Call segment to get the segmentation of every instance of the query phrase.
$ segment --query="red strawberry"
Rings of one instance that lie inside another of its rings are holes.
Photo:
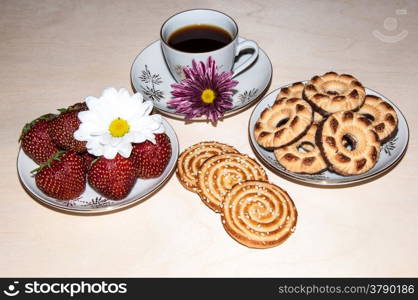
[[[102,156],[91,166],[87,176],[89,184],[99,193],[109,199],[118,200],[125,198],[134,186],[136,179],[135,172],[132,161],[117,154],[114,159],[107,159]]]
[[[88,108],[85,102],[79,102],[77,103],[76,103],[70,106],[66,109],[59,109],[59,111],[66,111],[70,110],[75,111],[73,110],[79,111],[83,111],[88,110]]]
[[[78,152],[82,152],[86,151],[86,141],[79,141],[74,138],[74,133],[80,126],[81,122],[78,118],[78,113],[83,110],[87,109],[84,103],[78,103],[73,105],[66,109],[58,109],[61,113],[58,117],[52,120],[48,131],[51,138],[54,143],[60,148],[66,150]]]
[[[90,168],[92,163],[97,157],[87,152],[85,152],[81,154],[82,159],[83,158],[86,171],[88,171]]]
[[[31,122],[26,124],[22,130],[19,140],[21,142],[21,146],[24,152],[37,163],[40,164],[46,162],[58,149],[52,141],[48,133],[48,129],[50,125],[50,120],[57,116],[53,114],[46,114],[36,119]]]
[[[153,142],[147,141],[134,145],[132,151],[130,158],[133,161],[136,172],[136,176],[140,178],[151,178],[160,176],[166,167],[170,159],[171,155],[171,145],[169,137],[165,134],[155,134],[156,144],[151,143]]]
[[[79,197],[84,192],[86,185],[86,176],[83,158],[74,152],[59,151],[50,158],[47,163],[43,164],[40,168],[36,170],[35,181],[39,189],[49,196],[61,200],[70,200]]]

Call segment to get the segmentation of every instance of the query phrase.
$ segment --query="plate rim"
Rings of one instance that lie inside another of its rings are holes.
[[[16,167],[19,181],[22,186],[27,193],[35,200],[41,204],[49,208],[63,212],[75,214],[80,215],[103,214],[113,212],[117,212],[124,209],[128,208],[145,200],[153,195],[167,183],[171,178],[176,168],[177,163],[177,159],[180,151],[180,147],[177,134],[174,129],[171,125],[167,120],[163,119],[164,125],[168,125],[171,129],[174,135],[176,142],[177,157],[171,168],[163,180],[153,187],[151,188],[149,192],[142,196],[125,203],[121,203],[122,201],[118,201],[115,205],[92,208],[81,209],[77,207],[64,207],[57,204],[44,199],[33,193],[25,183],[22,178],[21,174],[21,170],[19,168],[19,160],[24,153],[20,146],[19,149],[16,161]],[[98,196],[102,196],[95,191],[94,191]]]
[[[246,110],[263,98],[269,89],[272,82],[273,74],[273,66],[271,61],[269,57],[265,51],[259,46],[259,51],[263,52],[269,64],[270,76],[265,87],[258,96],[244,105],[235,109],[227,110],[222,118],[226,118],[231,117]],[[190,121],[209,121],[202,117],[191,119],[185,119],[184,114],[179,114],[163,110],[154,105],[154,109],[160,113],[166,116],[177,120],[181,120],[189,122]],[[161,43],[161,39],[157,39],[150,43],[141,50],[135,57],[131,65],[130,70],[130,76],[131,88],[136,92],[138,92],[133,82],[132,78],[134,77],[133,74],[134,65],[139,57],[145,50],[151,46],[156,43]],[[250,40],[242,36],[237,37],[246,40]],[[170,71],[168,71],[171,77],[172,77]]]
[[[382,175],[386,172],[388,172],[398,164],[406,154],[409,145],[410,133],[409,125],[403,113],[396,104],[387,97],[380,93],[370,88],[366,87],[364,88],[384,97],[384,99],[389,101],[399,112],[406,125],[406,143],[400,155],[392,162],[377,172],[366,177],[345,181],[340,181],[332,182],[325,180],[318,181],[318,180],[306,178],[301,178],[296,175],[286,173],[276,168],[259,153],[253,143],[251,136],[251,129],[250,124],[255,112],[256,107],[261,104],[264,99],[284,88],[293,84],[293,82],[275,89],[266,95],[254,108],[248,120],[248,137],[252,150],[260,161],[274,173],[277,175],[285,177],[299,183],[307,184],[319,187],[341,187],[356,184],[365,183]],[[298,81],[305,84],[308,80],[304,80],[302,81]]]

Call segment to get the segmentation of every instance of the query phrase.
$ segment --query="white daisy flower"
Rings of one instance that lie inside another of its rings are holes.
[[[83,141],[87,141],[87,148],[88,152],[96,156],[103,156],[108,159],[113,159],[118,153],[127,159],[130,155],[132,150],[132,143],[140,143],[148,140],[155,144],[155,134],[164,132],[164,128],[161,116],[156,114],[150,116],[153,106],[152,101],[143,101],[142,95],[138,93],[131,96],[126,89],[105,88],[100,98],[90,96],[85,99],[88,110],[79,112],[78,117],[81,122],[78,130],[73,133],[76,140]]]

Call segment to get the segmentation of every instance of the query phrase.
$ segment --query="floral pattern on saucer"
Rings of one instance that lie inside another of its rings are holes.
[[[142,86],[141,84],[142,93],[147,100],[150,100],[154,102],[159,102],[164,96],[164,94],[162,90],[158,89],[158,88],[163,82],[160,75],[158,74],[152,74],[148,68],[148,65],[145,65],[145,69],[141,71],[141,75],[139,77],[140,82],[141,80]]]
[[[143,50],[136,58],[132,65],[131,72],[131,81],[135,90],[142,93],[145,99],[154,101],[154,107],[162,113],[175,118],[183,119],[184,116],[176,113],[174,108],[170,107],[167,103],[171,98],[171,84],[176,83],[165,62],[161,47],[160,41],[155,41]],[[252,66],[245,71],[233,78],[240,83],[234,88],[232,98],[233,106],[230,110],[226,111],[225,116],[233,114],[243,110],[259,99],[268,88],[272,77],[272,65],[266,53],[261,49],[259,49],[259,56]],[[251,54],[242,54],[235,63],[240,64],[248,58]],[[244,38],[239,37],[239,41],[244,41]],[[198,118],[199,120],[204,118]]]

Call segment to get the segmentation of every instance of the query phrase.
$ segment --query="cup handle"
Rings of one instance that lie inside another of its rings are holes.
[[[255,41],[247,40],[246,41],[240,42],[237,46],[235,56],[238,56],[243,50],[252,49],[254,52],[249,58],[239,65],[233,67],[232,71],[233,73],[232,78],[236,76],[243,71],[249,67],[257,58],[259,54],[259,49],[257,44]]]

